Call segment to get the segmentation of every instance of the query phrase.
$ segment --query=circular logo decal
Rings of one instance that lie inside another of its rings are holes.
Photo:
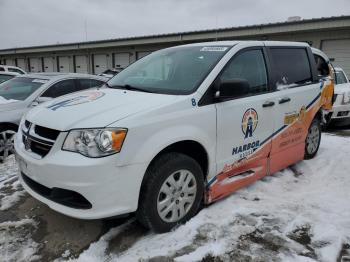
[[[75,105],[91,102],[96,100],[104,96],[106,94],[101,91],[90,91],[86,92],[83,92],[57,102],[56,102],[46,107],[54,111],[62,107],[74,106]]]
[[[245,138],[252,137],[253,133],[255,130],[258,124],[258,115],[255,109],[251,108],[248,108],[250,109],[246,110],[243,116],[242,121],[242,131],[245,136]]]

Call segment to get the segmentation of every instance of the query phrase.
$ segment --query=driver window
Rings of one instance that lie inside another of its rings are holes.
[[[230,61],[228,65],[224,70],[220,78],[220,82],[229,81],[242,80],[246,80],[249,85],[249,93],[245,95],[253,95],[266,92],[268,91],[267,78],[267,74],[266,69],[265,62],[262,50],[249,50],[244,52],[237,55],[234,59]]]
[[[41,96],[44,97],[54,98],[68,94],[76,91],[75,85],[75,81],[72,79],[68,79],[70,80],[64,80],[55,84],[47,89]]]

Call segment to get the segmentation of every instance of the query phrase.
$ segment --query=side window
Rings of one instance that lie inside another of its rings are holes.
[[[0,71],[5,71],[4,67],[1,67],[0,65]]]
[[[337,71],[335,72],[336,80],[336,84],[342,84],[347,83],[347,80],[343,72],[341,71]]]
[[[77,87],[77,91],[88,89],[94,87],[99,87],[103,85],[104,83],[105,82],[93,79],[78,79],[79,85]]]
[[[319,76],[324,77],[329,76],[330,72],[329,71],[329,67],[327,63],[321,56],[314,54],[314,58],[315,60],[318,73]]]
[[[220,83],[241,80],[246,80],[249,85],[249,92],[243,96],[249,95],[253,95],[261,93],[268,91],[267,78],[267,73],[266,69],[265,62],[262,50],[250,50],[239,54],[231,60],[227,66],[224,70],[220,77]]]
[[[302,48],[270,48],[271,59],[274,66],[273,70],[275,74],[275,83],[277,90],[294,87],[312,82],[312,78],[311,69],[306,49]]]
[[[15,68],[8,68],[9,73],[10,72],[13,72],[21,74],[24,74],[22,71]]]
[[[75,86],[75,81],[72,79],[68,79],[70,80],[64,80],[55,84],[47,89],[42,95],[42,97],[47,97],[54,98],[68,94],[76,91]]]

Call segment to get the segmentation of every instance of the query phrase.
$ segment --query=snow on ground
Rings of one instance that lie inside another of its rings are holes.
[[[24,196],[25,192],[20,183],[18,179],[18,168],[16,164],[14,156],[13,155],[8,158],[5,163],[0,165],[0,210],[6,210],[8,209],[20,200],[20,197]]]
[[[0,222],[0,253],[1,261],[33,261],[39,259],[39,257],[36,253],[39,245],[31,239],[31,233],[36,226],[35,220],[27,218],[20,220]],[[0,165],[0,210],[3,214],[20,200],[25,194],[25,192],[18,179],[18,169],[13,154],[4,163]],[[4,218],[0,217],[0,221],[4,221]]]
[[[0,224],[0,253],[1,261],[34,261],[39,260],[40,256],[34,254],[37,252],[39,245],[31,239],[30,235],[31,227],[35,227],[36,223],[31,219],[26,218],[18,221],[7,221]]]
[[[203,210],[186,224],[169,233],[156,235],[150,232],[136,241],[127,250],[117,253],[108,250],[108,244],[112,239],[128,233],[128,226],[124,225],[114,228],[80,255],[75,261],[146,261],[152,258],[163,258],[167,261],[199,261],[205,258],[209,261],[245,261],[336,261],[340,251],[350,244],[350,175],[349,171],[350,157],[350,139],[326,134],[322,138],[321,148],[315,159],[298,163],[292,167],[265,178],[246,188],[239,191],[227,198],[211,205]]]

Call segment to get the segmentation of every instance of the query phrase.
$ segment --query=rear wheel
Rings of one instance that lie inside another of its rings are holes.
[[[16,132],[17,131],[11,128],[0,127],[0,162],[4,162],[6,160],[8,156],[15,153],[14,146],[14,139]]]
[[[169,231],[175,226],[185,222],[196,214],[200,207],[204,190],[204,183],[202,170],[198,163],[193,159],[186,155],[178,153],[166,153],[158,158],[150,167],[146,174],[145,181],[142,186],[139,205],[137,213],[138,220],[146,227],[150,228],[159,233]]]
[[[311,159],[317,154],[319,147],[321,139],[321,126],[319,118],[315,118],[312,122],[309,128],[305,143],[305,153],[304,158],[307,159]]]

